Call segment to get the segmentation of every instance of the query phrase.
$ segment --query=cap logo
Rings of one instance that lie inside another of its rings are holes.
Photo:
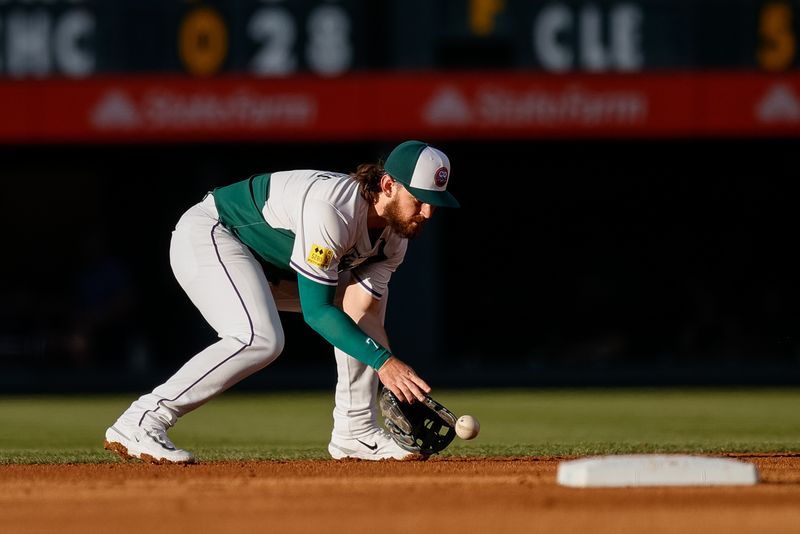
[[[445,167],[441,167],[434,173],[434,182],[437,187],[444,187],[447,183],[449,175],[449,170]]]

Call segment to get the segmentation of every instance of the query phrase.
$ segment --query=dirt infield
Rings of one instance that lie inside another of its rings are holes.
[[[736,455],[758,466],[761,480],[756,487],[639,488],[631,489],[570,489],[555,484],[557,464],[568,458],[432,459],[426,462],[298,461],[204,463],[188,466],[158,466],[135,463],[88,465],[0,465],[0,533],[143,533],[267,532],[272,533],[453,533],[558,532],[571,533],[672,532],[689,533],[800,532],[800,454],[777,455]]]

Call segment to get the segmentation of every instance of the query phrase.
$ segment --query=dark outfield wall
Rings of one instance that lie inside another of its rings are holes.
[[[397,352],[438,385],[490,385],[762,383],[800,383],[800,316],[797,243],[798,141],[447,142],[440,141],[453,163],[451,188],[464,206],[459,210],[440,210],[395,277],[388,322]],[[212,187],[265,171],[307,167],[344,171],[387,154],[393,143],[216,146],[1,147],[0,168],[3,178],[4,255],[0,288],[0,385],[4,391],[147,389],[215,338],[173,280],[167,259],[170,232],[181,213]],[[295,316],[286,316],[287,351],[272,367],[245,381],[240,387],[328,387],[335,369],[329,348]]]

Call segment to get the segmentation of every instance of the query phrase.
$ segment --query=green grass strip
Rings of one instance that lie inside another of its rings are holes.
[[[481,434],[473,441],[456,440],[442,456],[506,456],[579,455],[646,452],[657,453],[787,452],[800,450],[800,389],[740,389],[556,390],[437,390],[434,396],[457,414],[470,413],[481,421]],[[169,433],[178,446],[192,450],[200,460],[278,460],[328,458],[326,448],[332,424],[333,392],[262,394],[241,394],[229,392],[183,418]],[[116,457],[102,450],[103,432],[136,396],[68,396],[0,396],[0,464],[32,463],[117,462]]]

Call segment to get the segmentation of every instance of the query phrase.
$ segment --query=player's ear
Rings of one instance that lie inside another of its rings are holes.
[[[393,188],[395,181],[390,175],[385,173],[382,176],[380,180],[380,185],[381,191],[389,197],[392,197]]]

